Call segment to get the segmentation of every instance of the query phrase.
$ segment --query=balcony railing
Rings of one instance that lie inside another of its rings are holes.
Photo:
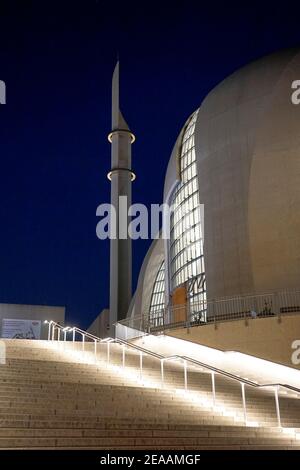
[[[196,326],[201,326],[209,324],[243,319],[247,322],[256,319],[270,317],[279,317],[288,314],[300,314],[300,291],[282,291],[280,292],[251,295],[214,300],[195,302],[191,299],[184,305],[169,306],[151,313],[147,313],[120,321],[118,325],[126,327],[136,331],[137,335],[145,333],[159,333],[167,329],[182,328]]]

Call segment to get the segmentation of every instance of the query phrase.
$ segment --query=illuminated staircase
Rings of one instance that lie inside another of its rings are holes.
[[[97,344],[96,356],[93,343],[86,343],[84,352],[80,342],[11,340],[5,340],[7,357],[5,365],[0,365],[0,448],[13,449],[42,448],[89,449],[197,449],[300,449],[300,441],[297,434],[300,427],[300,402],[296,393],[291,391],[280,397],[281,422],[284,428],[278,428],[273,392],[266,390],[247,390],[247,423],[246,427],[240,386],[228,378],[216,375],[216,400],[212,402],[211,375],[205,371],[190,367],[188,374],[188,391],[183,390],[185,386],[181,363],[170,361],[164,365],[164,388],[161,382],[161,370],[156,358],[143,355],[141,368],[141,355],[138,351],[127,349],[125,365],[122,344]]]

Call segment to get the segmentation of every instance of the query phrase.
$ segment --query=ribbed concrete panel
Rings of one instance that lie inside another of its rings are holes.
[[[299,237],[300,201],[299,193],[300,181],[299,133],[300,107],[291,103],[291,82],[300,78],[300,51],[294,49],[277,53],[250,64],[227,78],[208,95],[200,107],[195,134],[200,196],[200,202],[205,204],[205,237],[204,250],[208,298],[212,298],[296,287],[300,277],[299,265],[300,253]]]
[[[145,313],[149,312],[152,293],[155,280],[158,271],[164,258],[164,242],[161,238],[153,241],[149,249],[145,258],[139,275],[137,288],[129,309],[128,316],[139,316]]]

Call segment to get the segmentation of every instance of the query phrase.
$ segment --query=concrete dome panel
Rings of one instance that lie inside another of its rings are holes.
[[[205,206],[205,240],[204,249],[208,298],[215,298],[263,291],[267,289],[282,289],[295,287],[298,270],[292,258],[297,256],[297,243],[299,231],[296,214],[300,207],[298,197],[300,184],[297,155],[299,156],[299,119],[300,107],[291,104],[291,79],[300,77],[299,65],[300,61],[299,50],[292,49],[274,54],[252,63],[230,76],[209,93],[200,107],[195,134],[200,200]],[[275,202],[271,189],[275,183],[280,186],[279,174],[286,184],[289,180],[292,194],[279,202],[281,189]],[[279,261],[284,259],[275,253],[277,249],[291,253],[285,259],[285,271],[270,277],[270,269],[276,271]],[[266,220],[280,234],[272,248],[268,249],[267,230]],[[289,205],[293,206],[283,217],[280,223],[274,221],[274,213]],[[264,195],[263,182],[268,178],[268,195]],[[261,253],[266,249],[268,262]],[[262,280],[269,275],[269,282]],[[267,207],[274,204],[273,211]],[[284,226],[289,230],[284,235]]]

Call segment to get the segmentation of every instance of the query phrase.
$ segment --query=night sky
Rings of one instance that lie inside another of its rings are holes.
[[[161,202],[165,170],[177,135],[189,114],[197,108],[207,93],[219,82],[235,70],[251,61],[281,48],[300,45],[300,7],[275,1],[271,4],[251,2],[249,7],[227,2],[222,8],[215,2],[166,2],[137,2],[97,1],[68,2],[0,1],[0,79],[7,83],[7,104],[0,107],[0,302],[57,305],[66,305],[68,322],[87,327],[100,311],[108,305],[109,283],[109,242],[97,240],[95,229],[97,223],[96,208],[101,203],[110,201],[110,187],[105,175],[110,168],[110,146],[107,140],[111,119],[111,76],[119,53],[120,61],[122,111],[137,139],[133,147],[133,167],[137,174],[133,189],[133,201],[148,204]],[[138,240],[133,245],[133,268],[135,285],[142,261],[150,242]]]

